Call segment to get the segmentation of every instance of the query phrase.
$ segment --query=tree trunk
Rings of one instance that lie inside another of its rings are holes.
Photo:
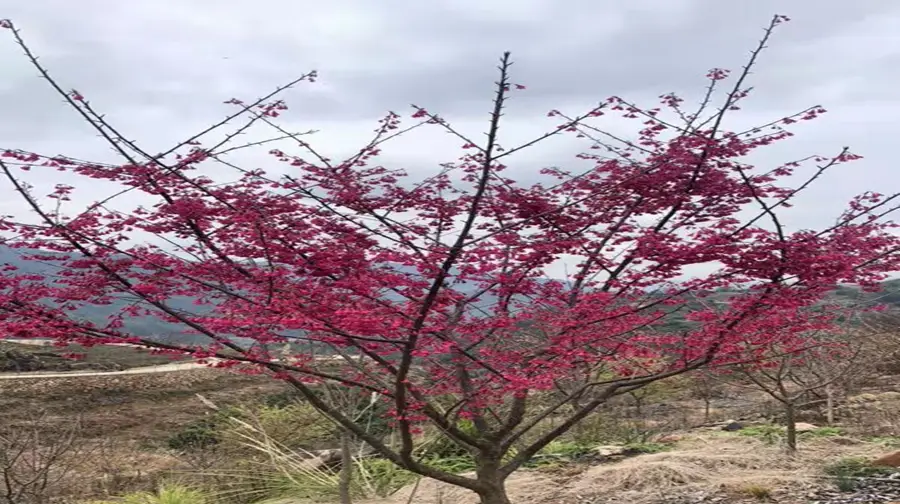
[[[786,436],[786,443],[788,452],[792,454],[797,451],[797,438],[796,423],[795,406],[793,402],[787,402],[784,404],[785,410]]]
[[[832,426],[834,423],[834,392],[831,386],[829,385],[825,387],[826,401],[826,419],[827,425]]]
[[[352,504],[351,487],[353,467],[353,463],[351,449],[351,432],[342,429],[340,438],[341,446],[341,468],[339,476],[339,495],[341,504]]]
[[[504,483],[500,482],[498,485],[486,491],[479,493],[480,500],[480,504],[511,504],[511,502],[507,496]]]
[[[643,418],[643,403],[644,399],[642,396],[634,395],[633,393],[632,397],[634,401],[635,414],[637,418]]]
[[[704,424],[709,424],[710,422],[710,418],[711,402],[709,397],[704,397]]]
[[[506,492],[505,485],[505,477],[502,476],[499,471],[502,455],[495,456],[480,456],[476,462],[476,474],[477,480],[484,486],[478,493],[480,500],[480,504],[511,504]]]

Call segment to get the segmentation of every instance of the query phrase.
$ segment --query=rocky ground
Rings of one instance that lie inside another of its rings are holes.
[[[849,482],[853,490],[842,491],[837,488],[822,488],[810,491],[807,495],[810,504],[857,504],[880,503],[895,503],[900,502],[900,471],[877,478],[862,478]]]

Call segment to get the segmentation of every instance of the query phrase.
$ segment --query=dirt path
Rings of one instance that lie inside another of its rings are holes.
[[[0,338],[0,341],[4,341],[18,345],[41,346],[52,346],[55,341],[51,339],[39,339],[35,338],[31,339],[22,339]],[[123,343],[107,343],[102,346],[114,346],[138,348],[144,348],[138,345]]]
[[[208,367],[208,364],[200,364],[196,362],[178,362],[174,363],[138,367],[117,371],[69,371],[47,372],[18,372],[0,373],[0,380],[34,379],[67,378],[101,376],[134,375],[175,372]],[[49,346],[53,340],[8,340],[14,343],[38,346]],[[341,360],[341,357],[318,357],[317,360],[325,361],[332,360]],[[114,346],[127,346],[137,348],[142,348],[138,345],[122,344],[118,344]],[[209,363],[214,363],[222,359],[209,359]],[[273,359],[275,363],[279,359]]]
[[[180,362],[182,363],[161,364],[161,365],[139,367],[118,371],[74,371],[52,372],[33,372],[11,373],[0,373],[0,380],[65,378],[99,376],[134,375],[145,374],[175,372],[206,367],[206,365],[193,362]]]

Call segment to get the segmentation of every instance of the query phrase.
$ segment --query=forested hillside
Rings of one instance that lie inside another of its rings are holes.
[[[152,316],[129,317],[125,322],[125,329],[138,336],[149,337],[162,341],[183,342],[204,342],[207,338],[185,333],[185,327],[160,320]],[[864,292],[854,286],[841,286],[833,292],[832,299],[863,306],[879,303],[887,305],[890,310],[900,310],[900,278],[884,282],[881,292]],[[691,324],[684,320],[684,315],[707,304],[725,303],[731,296],[741,291],[735,290],[720,290],[711,292],[705,292],[702,297],[689,293],[685,296],[687,303],[678,309],[666,308],[673,311],[667,317],[667,322],[662,326],[663,330],[677,331],[689,328]],[[8,264],[17,267],[21,273],[34,273],[52,279],[59,270],[59,265],[51,261],[45,262],[23,259],[23,251],[0,245],[0,266]],[[99,325],[104,325],[110,316],[123,310],[127,306],[139,301],[135,298],[123,298],[108,305],[85,305],[75,312],[77,316]],[[194,305],[194,299],[185,297],[173,297],[168,300],[170,307],[190,313],[196,313],[205,307]],[[492,305],[496,300],[487,294],[479,300],[478,304],[486,308]],[[475,292],[474,286],[463,284],[454,285],[454,288],[466,292]]]

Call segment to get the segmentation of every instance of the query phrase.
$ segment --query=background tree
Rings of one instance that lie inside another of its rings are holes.
[[[382,119],[371,141],[346,160],[334,161],[313,147],[308,136],[291,133],[277,122],[288,106],[275,95],[316,76],[313,71],[253,102],[230,99],[234,114],[161,153],[148,152],[106,120],[82,92],[65,90],[36,59],[10,20],[2,22],[42,76],[121,157],[115,164],[9,149],[0,156],[0,173],[36,217],[2,217],[0,230],[28,261],[57,264],[59,273],[8,266],[0,279],[0,335],[89,345],[126,342],[264,372],[293,386],[310,404],[401,468],[474,491],[484,504],[506,504],[505,478],[550,443],[614,397],[704,366],[762,360],[773,346],[800,348],[805,335],[830,328],[838,314],[813,309],[840,282],[872,287],[898,266],[898,240],[886,218],[899,196],[866,193],[853,200],[834,226],[819,230],[788,230],[779,218],[796,196],[829,169],[859,157],[847,150],[758,169],[740,160],[753,151],[790,137],[788,126],[824,113],[818,105],[748,130],[729,131],[725,120],[749,95],[748,75],[775,27],[788,19],[776,15],[741,73],[712,69],[699,107],[689,112],[676,94],[663,94],[661,107],[646,108],[614,96],[578,116],[550,111],[556,125],[543,135],[515,146],[501,144],[502,118],[510,95],[525,89],[511,80],[509,53],[501,58],[486,137],[477,141],[427,109],[415,106],[410,127],[393,111]],[[378,165],[378,156],[392,138],[426,127],[437,127],[459,139],[465,154],[430,177],[411,181],[403,171]],[[512,158],[535,144],[568,133],[584,139],[591,150],[577,156],[589,166],[580,172],[547,167],[537,183],[517,181]],[[375,437],[314,389],[325,381],[375,394],[390,405],[397,443]],[[77,188],[61,184],[43,198],[25,178],[48,169],[120,185],[123,190],[84,209],[64,212]],[[428,424],[470,456],[476,469],[473,478],[442,470],[421,457],[419,432]],[[288,167],[282,175],[241,167],[228,158],[237,149],[262,146]],[[340,367],[300,350],[289,356],[271,356],[267,344],[300,341],[320,351],[353,356]],[[133,318],[154,319],[183,330],[164,341],[128,329]],[[641,121],[635,138],[625,139],[602,128],[605,114]],[[691,303],[689,294],[724,292],[729,293],[716,310]],[[235,138],[253,127],[274,132],[271,139],[234,146]],[[571,279],[547,279],[548,267],[564,262],[577,264]],[[106,320],[88,320],[77,315],[90,307],[114,308]],[[155,200],[152,206],[130,205],[133,192]],[[234,180],[221,175],[224,167],[234,169]]]
[[[41,412],[24,421],[13,425],[0,425],[0,501],[4,504],[44,504],[52,501],[52,497],[61,491],[60,487],[71,483],[70,479],[79,463],[79,458],[87,452],[88,448],[78,435],[81,431],[80,421],[64,425],[53,425],[48,414]]]
[[[734,368],[755,386],[777,401],[782,406],[786,433],[785,442],[788,451],[792,453],[797,451],[797,413],[802,408],[820,402],[819,395],[824,394],[826,417],[829,424],[834,422],[834,389],[865,365],[859,358],[866,353],[869,340],[861,330],[845,329],[819,333],[803,342],[805,348],[792,348],[781,344],[773,345],[770,349],[771,354],[764,359],[765,365],[751,364],[739,364]]]
[[[692,396],[703,401],[703,424],[710,424],[712,421],[712,406],[715,399],[721,397],[725,393],[720,374],[705,369],[691,373],[688,384]]]

